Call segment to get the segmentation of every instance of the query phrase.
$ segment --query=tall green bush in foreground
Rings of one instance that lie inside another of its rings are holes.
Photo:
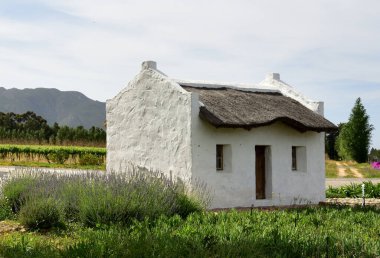
[[[158,172],[148,171],[137,168],[132,168],[128,173],[107,173],[89,172],[73,174],[56,174],[39,171],[25,170],[15,174],[3,185],[3,196],[8,201],[14,212],[18,214],[22,223],[31,228],[45,228],[62,225],[62,221],[71,222],[79,222],[86,226],[95,227],[102,225],[119,224],[127,225],[136,219],[141,221],[145,218],[155,219],[162,215],[171,216],[175,214],[185,217],[193,212],[203,210],[206,204],[205,199],[200,198],[195,192],[205,188],[200,187],[191,192],[182,181],[173,182]]]

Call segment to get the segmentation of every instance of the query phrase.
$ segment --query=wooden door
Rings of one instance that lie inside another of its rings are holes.
[[[265,199],[265,150],[265,146],[255,146],[256,160],[256,173],[255,171],[256,177],[256,199]]]

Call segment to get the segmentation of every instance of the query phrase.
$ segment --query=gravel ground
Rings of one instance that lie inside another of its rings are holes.
[[[327,198],[325,203],[330,204],[336,204],[355,205],[362,205],[363,201],[363,199],[361,198]],[[365,205],[376,206],[380,206],[380,199],[370,198],[366,198],[365,201]]]
[[[4,179],[16,171],[20,171],[24,170],[40,172],[45,172],[62,173],[60,174],[68,173],[66,174],[75,173],[80,173],[95,172],[104,173],[104,171],[100,170],[84,170],[74,169],[54,168],[35,168],[31,167],[11,166],[0,166],[0,181]]]
[[[344,185],[348,185],[352,183],[359,183],[359,184],[365,181],[370,181],[375,184],[378,183],[380,183],[380,178],[326,178],[325,184],[326,188],[326,189],[330,186],[335,187],[339,187]]]

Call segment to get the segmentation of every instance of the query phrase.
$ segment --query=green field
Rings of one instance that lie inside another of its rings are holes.
[[[105,169],[106,148],[96,147],[63,146],[39,145],[0,145],[0,165],[7,166],[19,166],[36,167],[69,168],[92,169]]]
[[[350,161],[340,161],[338,162],[342,164],[342,167],[345,169],[347,176],[344,177],[351,178],[355,177],[355,175],[351,170],[350,168],[356,169],[362,176],[364,178],[380,178],[380,170],[372,169],[369,163],[358,163]],[[339,178],[338,171],[337,161],[333,160],[326,160],[325,163],[326,178]]]

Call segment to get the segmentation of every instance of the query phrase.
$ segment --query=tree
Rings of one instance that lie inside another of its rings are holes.
[[[35,143],[44,144],[48,143],[53,144],[79,144],[100,145],[104,145],[106,140],[106,132],[101,128],[94,127],[87,129],[82,126],[78,126],[77,128],[72,128],[65,126],[60,127],[58,123],[54,123],[54,125],[50,126],[45,119],[28,110],[27,112],[22,114],[8,113],[4,113],[0,112],[0,142],[15,143]]]
[[[380,159],[380,150],[379,150],[372,148],[371,149],[371,150],[369,154],[369,160],[372,161],[379,161]]]
[[[334,160],[338,160],[340,157],[339,153],[338,155],[337,140],[342,129],[345,124],[346,123],[339,123],[338,126],[338,130],[330,133],[326,134],[325,142],[325,146],[326,152],[329,157],[329,159]]]
[[[360,98],[358,98],[355,103],[350,115],[349,120],[342,128],[339,135],[337,142],[337,148],[339,156],[345,159],[350,159],[354,160],[359,163],[367,162],[368,156],[369,147],[371,140],[373,125],[369,124],[369,118],[363,105]]]

